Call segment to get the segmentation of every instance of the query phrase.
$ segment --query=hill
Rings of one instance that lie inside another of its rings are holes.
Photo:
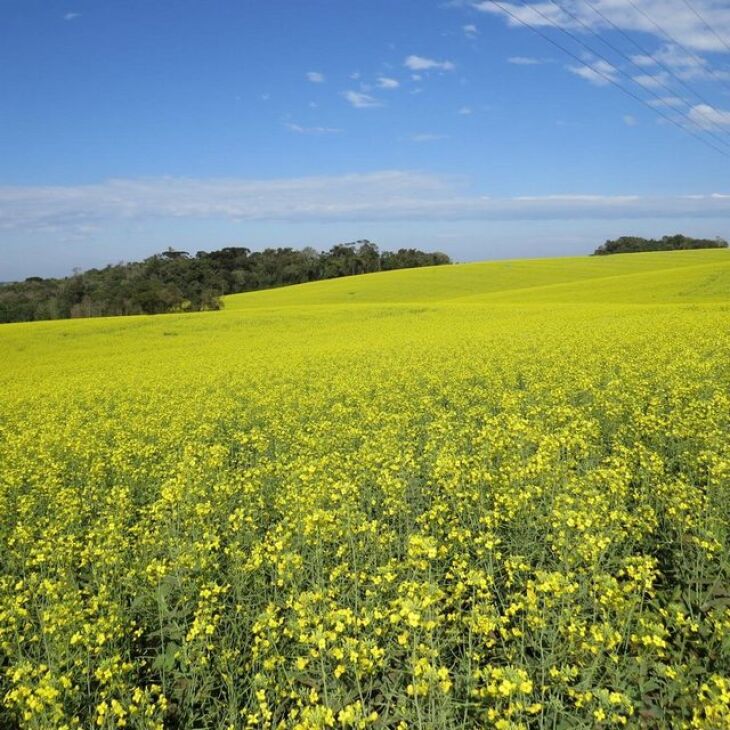
[[[730,252],[708,250],[607,257],[504,261],[376,273],[226,297],[222,311],[8,324],[0,328],[0,545],[0,727],[155,727],[438,728],[491,727],[727,727],[730,666],[727,577],[730,573]]]
[[[538,291],[527,294],[527,289],[539,289],[544,296],[567,303],[578,301],[614,302],[650,300],[668,301],[725,299],[730,289],[730,252],[723,250],[699,250],[664,253],[642,253],[627,257],[579,257],[497,261],[454,265],[441,268],[428,267],[414,271],[386,272],[338,280],[230,296],[224,299],[226,310],[234,311],[266,307],[303,306],[318,304],[444,302],[473,297],[497,297],[503,301],[522,302],[526,296],[542,296]],[[640,277],[645,275],[659,276],[656,280],[650,278],[648,287],[643,287],[640,278],[622,279],[617,277]],[[688,289],[697,278],[696,293],[691,294]],[[553,292],[544,292],[544,287],[563,287]],[[715,283],[702,284],[704,276],[710,277]],[[662,293],[654,296],[654,287],[662,288]],[[583,286],[595,293],[586,297]],[[617,287],[616,297],[612,293],[612,287]],[[600,281],[600,289],[592,288]]]
[[[220,297],[225,294],[271,288],[293,284],[349,276],[360,273],[449,264],[449,257],[439,252],[429,253],[412,248],[381,252],[376,244],[363,240],[352,243],[335,245],[328,252],[319,252],[310,247],[300,251],[289,248],[269,248],[255,252],[243,247],[229,247],[213,252],[198,251],[194,257],[184,251],[168,250],[139,262],[123,263],[76,273],[72,276],[59,279],[45,279],[35,276],[20,282],[0,284],[0,323],[74,318],[214,310],[220,308]]]
[[[490,329],[499,322],[552,316],[555,305],[564,308],[563,316],[579,319],[599,312],[609,319],[625,305],[727,304],[730,294],[730,253],[726,249],[636,254],[629,257],[581,257],[498,261],[383,272],[226,296],[221,311],[154,316],[137,316],[13,324],[0,328],[0,342],[6,355],[8,383],[15,382],[17,372],[38,373],[39,379],[53,366],[72,379],[87,377],[94,367],[113,368],[118,379],[141,377],[151,360],[182,371],[209,368],[216,373],[222,360],[244,356],[251,357],[257,352],[288,350],[314,351],[318,344],[345,352],[375,335],[380,345],[418,337],[426,324],[447,341],[456,334],[448,335],[450,321],[466,317]],[[187,348],[192,355],[179,361]],[[126,363],[121,371],[111,363]]]

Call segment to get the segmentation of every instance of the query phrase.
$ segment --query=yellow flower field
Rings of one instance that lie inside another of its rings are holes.
[[[730,253],[720,250],[464,265],[369,275],[229,297],[222,312],[2,325],[0,334],[0,728],[500,728],[730,728]]]

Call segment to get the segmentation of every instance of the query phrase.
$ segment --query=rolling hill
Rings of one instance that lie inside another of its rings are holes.
[[[544,290],[548,287],[563,287],[546,298],[550,301],[640,302],[642,288],[651,301],[708,301],[726,298],[730,289],[730,252],[726,250],[634,254],[609,257],[582,257],[495,261],[370,274],[225,297],[225,307],[228,311],[270,307],[360,303],[439,302],[461,300],[470,297],[486,298],[494,296],[496,301],[523,301],[528,289]],[[582,285],[592,289],[597,283],[601,289],[594,298],[584,296]],[[683,281],[697,283],[694,295],[683,287]],[[640,278],[624,279],[619,278],[648,276],[655,276],[643,287]],[[650,291],[658,286],[663,292],[656,297]],[[616,295],[611,295],[615,285]],[[705,276],[712,280],[705,283]],[[535,292],[539,300],[541,293]]]
[[[151,362],[168,362],[180,371],[221,362],[221,358],[263,356],[268,348],[310,351],[319,344],[344,351],[358,347],[367,332],[375,336],[381,348],[424,337],[458,335],[448,323],[453,317],[481,328],[482,335],[514,320],[518,328],[562,306],[565,317],[581,321],[582,316],[616,318],[623,305],[727,304],[730,298],[730,252],[723,250],[635,254],[617,256],[498,261],[368,274],[225,297],[223,311],[198,313],[69,320],[0,326],[0,339],[7,363],[0,382],[17,383],[19,371],[27,377],[37,372],[40,379],[48,369],[82,378],[89,368],[109,367],[123,358],[128,368],[115,374],[122,379],[127,371],[135,379]],[[188,349],[195,357],[177,360]]]

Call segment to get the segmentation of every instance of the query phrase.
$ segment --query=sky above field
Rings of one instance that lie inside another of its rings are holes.
[[[659,235],[676,232],[730,238],[730,10],[724,0],[550,0],[539,2],[404,0],[4,0],[0,6],[0,281],[138,259],[171,246],[193,252],[231,245],[328,248],[335,243],[367,238],[388,249],[406,246],[443,250],[459,260],[587,253],[608,238],[624,234]]]

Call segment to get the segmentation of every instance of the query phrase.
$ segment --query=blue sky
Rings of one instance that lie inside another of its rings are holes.
[[[0,25],[0,280],[68,273],[71,269],[139,258],[171,246],[193,251],[231,245],[311,245],[325,249],[337,242],[368,238],[389,249],[409,245],[444,250],[459,260],[582,253],[623,232],[655,236],[673,232],[730,237],[730,9],[713,0],[547,0],[529,5],[475,1],[387,0],[4,0]],[[515,20],[520,17],[571,52],[570,56]],[[617,82],[645,101],[644,105],[620,92]]]

